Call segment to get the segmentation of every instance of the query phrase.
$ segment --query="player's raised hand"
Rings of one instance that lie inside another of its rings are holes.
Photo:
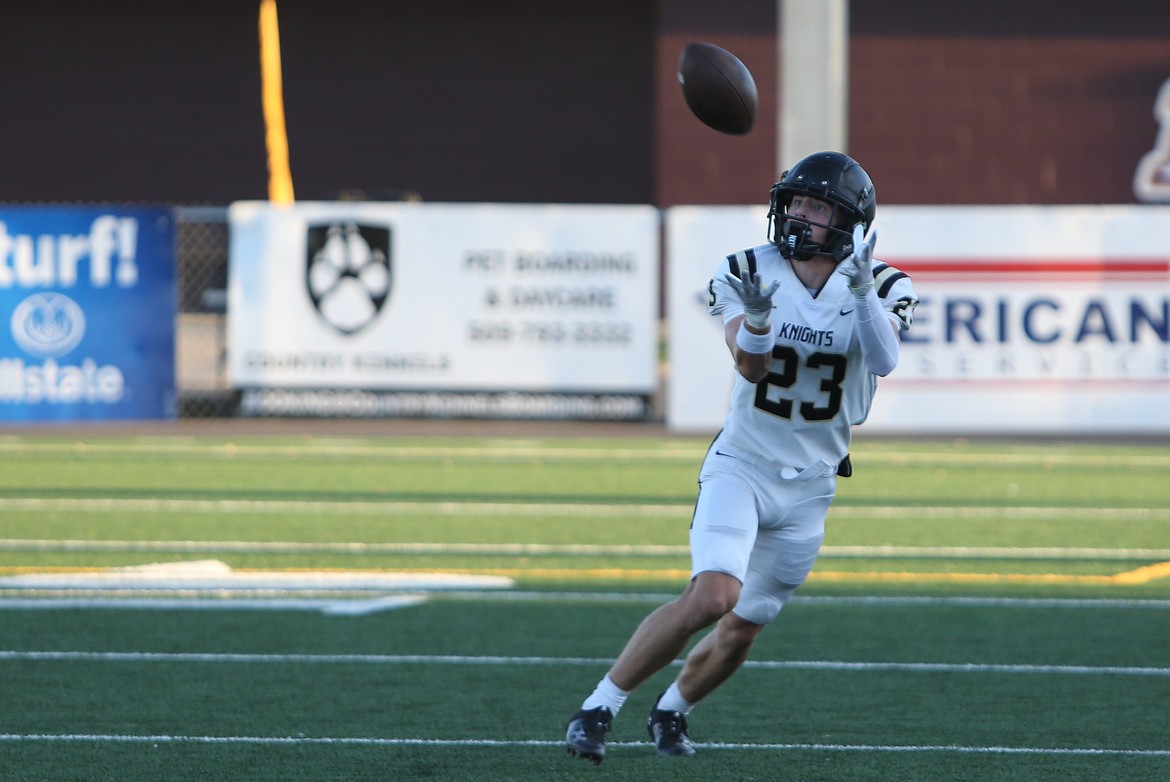
[[[837,271],[848,278],[850,290],[859,298],[864,298],[873,286],[874,282],[873,273],[871,268],[874,246],[876,242],[876,228],[871,227],[867,235],[860,223],[854,226],[853,237],[853,253],[838,265]]]
[[[763,286],[761,277],[758,273],[752,274],[745,269],[738,278],[731,274],[726,274],[726,280],[737,293],[743,303],[745,311],[745,319],[748,325],[757,329],[766,329],[770,324],[771,312],[773,308],[772,297],[779,288],[779,280],[773,280],[767,287]]]

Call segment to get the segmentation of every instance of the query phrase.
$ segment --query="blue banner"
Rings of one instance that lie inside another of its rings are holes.
[[[170,208],[0,206],[0,421],[167,419],[175,417],[174,333],[175,301],[173,217]]]

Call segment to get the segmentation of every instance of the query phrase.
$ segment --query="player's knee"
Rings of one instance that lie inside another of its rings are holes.
[[[752,622],[741,617],[737,610],[728,614],[722,622],[719,629],[720,635],[720,643],[724,645],[730,655],[742,659],[746,657],[762,629],[763,625]]]
[[[794,593],[799,587],[801,583],[785,583],[773,582],[766,591],[748,588],[744,589],[740,599],[735,608],[735,613],[747,621],[761,626],[770,623],[775,619]]]
[[[736,605],[740,596],[741,586],[738,580],[724,573],[702,573],[695,580],[683,599],[690,625],[696,629],[703,628],[717,621],[730,612]]]
[[[745,589],[735,607],[735,614],[751,624],[762,626],[774,620],[779,613],[785,601],[777,591],[766,592],[753,589]]]
[[[760,625],[765,625],[773,621],[794,593],[807,579],[817,558],[823,536],[819,535],[805,540],[787,541],[783,551],[771,564],[768,571],[749,574],[748,581],[735,608],[735,613],[747,621]]]

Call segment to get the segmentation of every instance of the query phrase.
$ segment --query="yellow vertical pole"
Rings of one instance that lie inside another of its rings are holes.
[[[275,0],[260,0],[259,26],[263,114],[265,122],[269,177],[269,201],[279,204],[292,204],[294,199],[288,143],[284,112],[279,33]]]

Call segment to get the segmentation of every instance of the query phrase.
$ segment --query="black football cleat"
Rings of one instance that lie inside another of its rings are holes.
[[[656,747],[659,756],[693,756],[696,752],[695,746],[688,734],[688,728],[685,716],[679,712],[654,708],[650,712],[647,725],[648,732]]]
[[[566,742],[568,754],[581,757],[590,761],[595,765],[600,765],[605,755],[605,734],[611,729],[614,715],[605,706],[589,710],[581,710],[574,714],[568,723],[566,731]]]

